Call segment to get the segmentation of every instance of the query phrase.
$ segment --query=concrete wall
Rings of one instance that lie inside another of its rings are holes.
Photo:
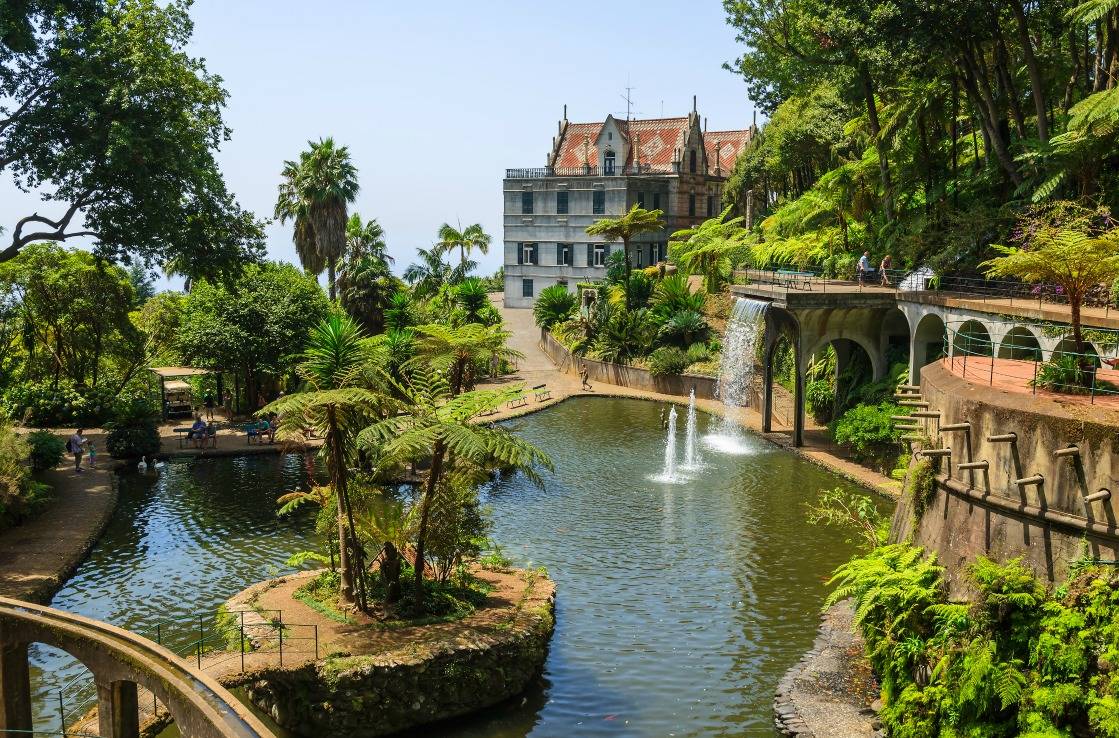
[[[932,420],[929,427],[935,445],[953,450],[951,466],[941,461],[937,494],[916,527],[912,522],[912,502],[905,496],[896,509],[891,536],[894,541],[908,538],[938,553],[955,588],[967,563],[982,554],[1001,561],[1020,556],[1044,579],[1057,582],[1065,577],[1070,562],[1085,553],[1094,558],[1119,559],[1119,527],[1115,500],[1087,503],[1083,498],[1104,488],[1119,494],[1119,459],[1116,448],[1119,413],[1083,405],[1065,405],[1032,395],[1001,392],[965,382],[936,363],[922,368],[921,394],[941,416],[940,424],[971,422],[971,432],[936,433],[939,426]],[[972,460],[989,462],[988,472],[960,472],[955,464]],[[1079,459],[1053,457],[1053,451],[1072,445],[1079,447]],[[1017,443],[990,442],[987,436],[1014,432]],[[1039,474],[1044,483],[1017,485],[1014,481]]]
[[[653,377],[646,369],[572,356],[550,333],[543,330],[541,340],[544,351],[560,370],[573,375],[578,375],[580,365],[586,365],[591,383],[599,382],[651,392],[687,397],[693,387],[698,398],[712,399],[716,398],[717,379],[704,376],[687,374],[674,376]]]

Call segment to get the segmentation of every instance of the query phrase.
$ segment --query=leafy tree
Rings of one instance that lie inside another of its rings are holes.
[[[1010,277],[1030,282],[1053,283],[1061,288],[1070,305],[1072,334],[1077,353],[1083,355],[1085,347],[1081,322],[1081,308],[1089,290],[1102,283],[1110,283],[1119,277],[1119,229],[1108,212],[1093,210],[1071,203],[1058,203],[1035,209],[1021,219],[1017,239],[1020,246],[993,246],[1002,255],[982,263],[990,277]]]
[[[289,369],[296,354],[313,326],[318,325],[326,317],[329,307],[327,299],[315,280],[289,264],[264,263],[250,266],[229,286],[201,280],[187,298],[184,306],[177,349],[184,360],[193,365],[233,372],[244,380],[243,395],[251,405],[260,392],[261,374],[279,376]]]
[[[368,611],[365,587],[362,549],[357,539],[353,505],[350,498],[350,467],[356,459],[356,437],[360,428],[382,415],[388,404],[386,396],[376,390],[376,380],[370,375],[375,363],[372,352],[373,346],[363,335],[358,325],[349,318],[334,316],[316,326],[311,332],[297,370],[306,384],[300,391],[285,396],[264,407],[260,413],[278,413],[281,419],[281,437],[292,435],[301,436],[305,427],[324,437],[323,447],[333,496],[337,504],[339,547],[340,595],[343,602],[354,603],[363,611]]]
[[[726,208],[719,216],[706,220],[698,226],[677,231],[672,236],[669,248],[670,257],[682,268],[690,273],[703,275],[707,291],[714,292],[719,289],[722,272],[729,271],[731,262],[748,251],[746,240],[749,234],[741,225],[743,219],[741,216],[730,218],[730,208]]]
[[[456,397],[464,390],[473,387],[479,374],[498,362],[524,358],[524,354],[508,346],[507,341],[511,333],[498,325],[490,326],[474,323],[468,323],[457,328],[438,324],[423,325],[416,328],[418,339],[418,358],[426,362],[432,369],[446,373],[449,378],[451,394]]]
[[[351,160],[347,146],[337,146],[329,137],[315,142],[308,142],[309,149],[301,153],[298,161],[285,161],[275,213],[282,223],[292,218],[295,228],[294,240],[305,269],[316,275],[325,267],[328,273],[329,296],[332,301],[336,298],[336,271],[338,261],[343,258],[347,247],[348,204],[354,201],[358,192],[357,171]],[[313,253],[310,247],[312,236],[314,246]]]
[[[482,280],[475,277],[465,279],[454,288],[454,299],[458,312],[457,318],[459,323],[492,323],[494,316],[487,289]]]
[[[549,329],[555,324],[569,319],[575,312],[577,304],[577,298],[563,284],[554,284],[541,291],[536,300],[533,307],[534,318],[537,325],[545,330]]]
[[[360,215],[355,212],[350,216],[346,226],[346,252],[343,259],[352,262],[357,262],[369,257],[383,264],[386,272],[394,262],[393,257],[388,254],[384,232],[377,220],[373,219],[363,222]]]
[[[477,266],[473,261],[467,260],[454,267],[444,260],[445,252],[441,246],[437,245],[427,249],[418,247],[417,252],[421,262],[408,265],[403,274],[403,278],[413,289],[413,294],[419,299],[429,298],[440,292],[444,287],[453,286],[461,282]]]
[[[227,94],[201,61],[186,54],[192,30],[187,1],[121,0],[113,3],[77,0],[51,1],[5,3],[0,15],[0,101],[0,170],[7,170],[18,188],[41,193],[49,212],[27,214],[7,229],[8,245],[0,250],[0,262],[11,260],[30,244],[45,240],[92,239],[98,255],[119,261],[133,254],[148,263],[174,263],[189,273],[204,271],[211,278],[235,272],[243,262],[258,259],[263,250],[262,224],[235,203],[218,170],[213,154],[230,133],[221,119]]]
[[[463,229],[456,229],[445,222],[438,230],[438,244],[445,252],[449,252],[456,248],[460,250],[460,265],[465,265],[471,251],[476,250],[483,254],[487,254],[492,239],[490,235],[486,233],[480,224],[472,224]]]
[[[430,461],[429,470],[417,503],[419,511],[414,558],[414,605],[417,614],[424,614],[425,600],[424,580],[426,548],[432,508],[438,490],[445,480],[473,479],[495,468],[517,469],[539,484],[536,466],[552,469],[550,460],[544,452],[529,443],[517,438],[504,429],[475,423],[477,417],[522,394],[522,390],[479,390],[456,394],[443,374],[417,370],[399,390],[405,399],[403,412],[371,425],[361,432],[358,442],[381,457],[406,461]]]
[[[631,270],[629,245],[632,239],[642,234],[660,232],[665,226],[664,221],[660,219],[664,212],[660,210],[646,210],[634,204],[629,211],[619,218],[606,218],[600,219],[586,229],[586,234],[602,236],[610,241],[622,240],[625,257],[625,282],[628,283]]]

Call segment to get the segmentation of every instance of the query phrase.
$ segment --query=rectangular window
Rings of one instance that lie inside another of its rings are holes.
[[[556,214],[568,214],[569,210],[569,194],[567,190],[562,190],[556,192]]]
[[[637,204],[639,208],[644,209],[646,208],[646,197],[644,192],[637,192]]]
[[[572,266],[572,257],[573,245],[569,243],[559,243],[557,246],[557,264],[559,265]]]
[[[533,298],[534,294],[533,281],[532,279],[522,279],[522,297],[527,298]]]
[[[714,196],[708,193],[707,200],[706,214],[710,219],[714,214],[713,210],[714,206]]]
[[[689,194],[689,216],[696,216],[696,194]]]
[[[659,192],[654,192],[652,196],[652,209],[657,210],[661,209],[661,198]]]
[[[601,267],[605,266],[607,255],[607,247],[604,245],[596,244],[593,248],[593,267]]]
[[[644,247],[639,245],[636,250],[636,267],[644,267]]]
[[[597,188],[593,193],[592,214],[605,214],[605,191]]]
[[[522,214],[532,214],[534,203],[533,192],[530,190],[522,192]]]
[[[521,243],[521,257],[518,263],[534,265],[539,264],[538,255],[538,246],[534,243]]]

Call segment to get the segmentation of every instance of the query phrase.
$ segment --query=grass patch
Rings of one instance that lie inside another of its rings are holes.
[[[340,585],[340,573],[336,571],[325,570],[314,577],[308,582],[294,591],[293,597],[330,620],[346,624],[353,624],[354,621],[338,609]]]

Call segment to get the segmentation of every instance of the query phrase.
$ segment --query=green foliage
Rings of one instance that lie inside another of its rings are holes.
[[[1083,369],[1077,356],[1070,354],[1054,354],[1049,360],[1038,364],[1036,377],[1028,381],[1030,385],[1056,392],[1075,394],[1087,394],[1090,390],[1084,386]]]
[[[627,267],[624,253],[620,250],[611,250],[606,259],[605,266],[606,270],[605,275],[606,284],[625,284]]]
[[[916,529],[933,499],[936,491],[936,469],[932,461],[928,458],[922,458],[910,467],[907,483],[907,493],[910,497],[914,528]]]
[[[0,422],[0,531],[19,524],[42,509],[49,500],[50,494],[50,486],[33,481],[26,461],[32,453],[32,448],[28,441],[6,424]]]
[[[658,334],[658,340],[664,343],[682,348],[686,348],[698,343],[703,344],[711,335],[712,331],[707,321],[701,313],[691,310],[683,310],[675,313],[661,325]]]
[[[642,271],[633,271],[624,283],[625,303],[631,309],[646,308],[654,289],[654,281]]]
[[[686,352],[676,346],[667,346],[656,349],[648,355],[646,364],[650,374],[656,377],[682,374],[691,363]]]
[[[569,292],[566,286],[561,284],[554,284],[541,291],[534,304],[533,311],[535,321],[538,326],[545,329],[550,329],[557,323],[568,320],[575,312],[577,305],[577,297]]]
[[[1111,674],[1119,651],[1119,575],[1113,569],[1086,564],[1074,567],[1067,582],[1050,594],[1018,559],[1002,565],[981,557],[968,567],[966,575],[975,600],[970,604],[949,601],[942,577],[944,571],[915,547],[884,546],[839,568],[833,581],[839,585],[828,602],[854,597],[857,625],[864,636],[871,665],[881,679],[884,708],[880,715],[891,736],[1053,736],[1080,735],[1119,736]]]
[[[807,510],[807,520],[810,524],[836,527],[854,535],[859,540],[855,541],[848,539],[848,543],[855,543],[869,552],[885,542],[889,527],[889,519],[881,513],[871,498],[866,494],[846,491],[841,488],[835,488],[831,490],[821,490],[818,499],[813,503],[804,503]]]
[[[825,423],[830,422],[836,401],[834,383],[826,379],[818,379],[807,382],[805,390],[805,397],[807,410],[818,422]]]
[[[610,317],[598,334],[595,347],[599,357],[605,361],[624,364],[630,360],[644,355],[652,344],[656,329],[655,323],[646,309],[631,310],[617,309]]]
[[[447,583],[453,574],[466,564],[477,559],[486,545],[492,525],[486,510],[479,503],[477,489],[460,481],[442,485],[437,491],[432,501],[426,551],[432,562],[435,579],[440,582]]]
[[[718,292],[723,280],[729,275],[733,265],[744,260],[749,253],[747,242],[749,234],[743,226],[744,217],[731,217],[731,208],[727,207],[719,216],[706,220],[700,225],[673,233],[669,248],[669,257],[687,273],[703,275],[708,293]]]
[[[890,416],[903,414],[899,406],[886,402],[877,405],[858,405],[848,410],[831,425],[832,434],[837,443],[851,450],[855,458],[865,463],[871,463],[880,469],[888,469],[900,450],[900,432],[895,429]]]
[[[59,436],[49,431],[40,430],[28,434],[25,439],[29,448],[29,457],[33,471],[43,471],[55,467],[64,458],[66,442]]]
[[[701,289],[693,293],[688,283],[687,277],[681,274],[675,274],[666,277],[657,283],[651,297],[650,308],[656,319],[662,324],[681,312],[690,311],[703,314],[707,297],[706,291]]]
[[[113,458],[138,458],[145,455],[150,458],[159,452],[160,446],[160,437],[156,426],[151,420],[111,425],[106,440],[106,449]]]

